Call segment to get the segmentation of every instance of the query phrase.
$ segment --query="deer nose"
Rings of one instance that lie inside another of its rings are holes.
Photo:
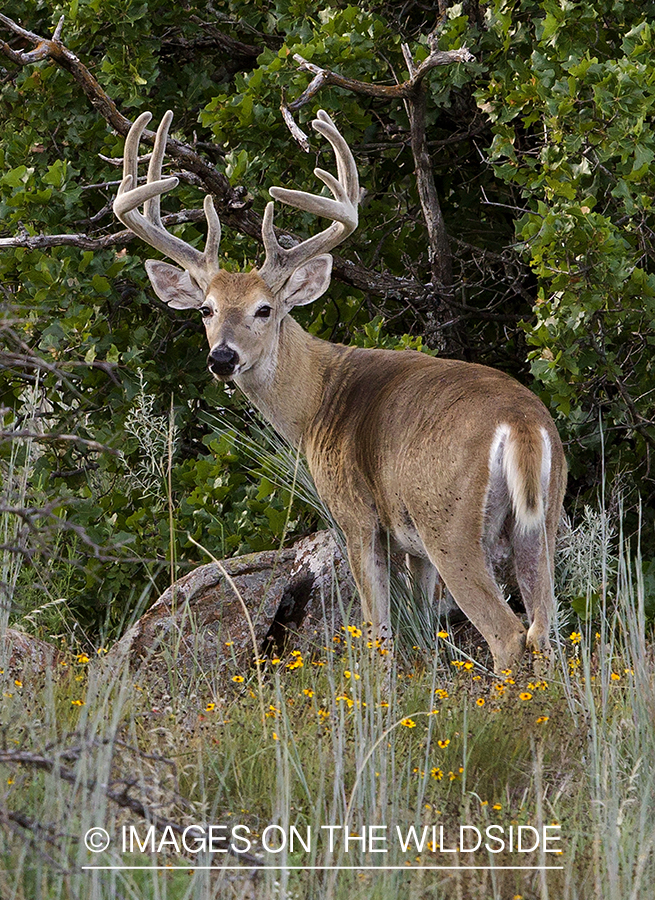
[[[215,375],[221,377],[228,377],[232,375],[239,361],[239,356],[237,352],[226,345],[218,345],[213,348],[208,355],[207,362],[210,371]]]

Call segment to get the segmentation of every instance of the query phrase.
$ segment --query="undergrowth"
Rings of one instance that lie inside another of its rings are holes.
[[[3,760],[0,894],[17,898],[128,897],[189,898],[225,897],[410,898],[597,898],[638,900],[653,880],[655,720],[653,649],[646,639],[641,582],[623,559],[619,566],[617,592],[592,621],[562,634],[551,673],[537,677],[527,669],[492,677],[473,662],[442,652],[453,636],[443,630],[431,660],[417,654],[413,664],[382,655],[355,624],[324,640],[314,654],[290,651],[255,668],[231,671],[222,685],[199,676],[178,693],[148,680],[104,652],[61,655],[43,677],[5,668],[2,705]],[[90,828],[106,828],[112,843],[104,853],[90,853],[82,839]],[[215,854],[200,851],[202,834],[184,828],[216,827]],[[547,828],[548,841],[533,852],[516,851],[519,825],[525,848]],[[467,852],[477,840],[475,828],[483,837],[479,851]],[[231,843],[248,854],[223,852]],[[84,866],[144,867],[87,870]]]

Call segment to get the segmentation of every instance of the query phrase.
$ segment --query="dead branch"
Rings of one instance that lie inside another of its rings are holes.
[[[0,443],[7,441],[12,441],[18,439],[28,439],[32,441],[44,443],[74,443],[83,446],[89,450],[103,452],[115,456],[120,456],[120,452],[96,441],[86,439],[74,434],[56,433],[41,434],[27,430],[18,430],[14,431],[0,431]]]
[[[287,103],[283,95],[281,106],[283,117],[293,136],[305,150],[309,147],[306,136],[296,125],[292,114],[314,98],[325,85],[333,85],[357,94],[385,100],[404,100],[409,117],[411,150],[414,158],[418,192],[428,235],[430,265],[433,284],[437,293],[448,297],[452,292],[452,256],[434,177],[426,136],[426,109],[427,99],[426,76],[434,67],[475,60],[466,47],[452,51],[442,51],[438,49],[436,32],[428,36],[430,54],[422,63],[416,64],[408,45],[401,46],[410,78],[394,85],[368,83],[345,77],[309,62],[297,53],[293,56],[301,71],[306,71],[315,76],[297,100]]]
[[[306,71],[314,75],[312,82],[296,100],[288,103],[288,110],[295,112],[312,99],[325,85],[333,85],[358,94],[384,100],[407,99],[411,97],[417,86],[433,68],[440,66],[473,61],[474,57],[466,47],[451,51],[442,51],[432,45],[430,55],[418,66],[413,65],[409,72],[410,78],[405,82],[388,85],[358,81],[341,75],[328,69],[324,69],[306,60],[299,54],[294,54],[293,59],[298,63],[300,71]]]
[[[62,234],[48,235],[42,234],[32,235],[23,227],[17,235],[7,238],[0,238],[0,249],[25,248],[31,250],[42,250],[62,246],[69,246],[84,250],[98,251],[112,247],[123,247],[137,237],[131,231],[125,230],[97,238],[90,237],[86,234]],[[204,221],[203,210],[184,210],[178,213],[163,216],[162,220],[166,226],[191,222]]]
[[[403,53],[410,73],[414,72],[414,82],[412,90],[405,99],[410,125],[410,137],[419,197],[428,235],[430,268],[433,284],[448,296],[452,291],[452,255],[437,190],[426,138],[427,89],[425,81],[417,76],[421,67],[416,67],[408,45],[403,45]],[[431,42],[436,45],[436,37],[430,35]],[[471,55],[466,51],[468,57],[472,59]]]
[[[99,784],[95,779],[86,780],[82,778],[71,768],[63,764],[61,760],[78,761],[80,754],[79,748],[75,751],[64,752],[56,759],[42,754],[19,750],[0,749],[0,763],[26,766],[51,773],[73,785],[79,784],[90,794],[99,787],[108,799],[120,807],[129,810],[162,832],[167,829],[181,836],[185,830],[184,826],[160,816],[141,801],[129,793],[132,783],[123,782],[123,788],[119,791],[106,784]],[[233,855],[240,860],[254,866],[262,866],[264,861],[249,853],[236,853],[228,848]]]
[[[26,831],[30,831],[29,843],[32,847],[48,864],[61,873],[68,874],[69,871],[56,862],[51,855],[46,852],[41,845],[43,841],[58,847],[59,843],[57,839],[64,836],[60,834],[53,834],[54,830],[52,826],[44,825],[21,812],[10,810],[4,807],[0,807],[0,823],[18,834],[17,826]]]

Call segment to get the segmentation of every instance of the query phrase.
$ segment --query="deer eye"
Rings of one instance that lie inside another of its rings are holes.
[[[255,317],[265,319],[269,318],[272,311],[270,305],[262,305],[255,313]]]
[[[207,318],[211,316],[213,313],[212,309],[208,306],[204,305],[198,310],[203,318]]]

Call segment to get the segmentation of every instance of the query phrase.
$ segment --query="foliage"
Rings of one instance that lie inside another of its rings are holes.
[[[601,0],[592,6],[560,0],[494,0],[451,4],[439,25],[440,48],[470,47],[475,63],[434,69],[428,79],[427,138],[454,259],[453,284],[443,293],[432,283],[405,105],[327,87],[295,115],[303,130],[319,106],[333,114],[355,151],[366,194],[360,228],[342,252],[371,270],[409,279],[423,288],[416,296],[360,290],[335,279],[328,296],[297,315],[319,337],[368,345],[427,349],[499,366],[533,385],[555,414],[569,450],[573,493],[593,501],[602,474],[622,475],[624,487],[651,498],[650,454],[654,443],[652,376],[654,293],[652,210],[654,5]],[[5,354],[0,386],[5,441],[0,446],[3,471],[12,463],[12,435],[25,427],[24,396],[38,372],[43,431],[77,436],[84,441],[39,441],[27,494],[30,505],[53,513],[47,521],[84,530],[74,538],[80,562],[67,577],[69,601],[84,625],[116,632],[128,605],[138,603],[145,585],[162,588],[175,568],[203,561],[187,534],[219,555],[271,547],[316,525],[316,513],[273,482],[263,467],[254,465],[233,435],[252,430],[243,398],[209,381],[202,328],[193,314],[172,312],[153,298],[142,263],[151,253],[137,242],[117,246],[30,248],[28,239],[0,249]],[[176,137],[199,150],[260,213],[273,183],[315,189],[314,165],[333,166],[326,149],[312,138],[310,155],[296,147],[279,113],[280,98],[296,99],[309,84],[293,54],[355,79],[383,84],[407,78],[401,43],[408,42],[416,61],[428,55],[427,35],[438,23],[422,4],[325,2],[320,9],[304,0],[189,2],[70,0],[52,6],[39,0],[15,0],[9,13],[27,29],[46,36],[64,13],[62,41],[86,64],[126,117],[150,108],[156,120],[171,107]],[[98,240],[117,230],[109,205],[117,187],[118,172],[105,158],[122,156],[122,144],[67,71],[50,60],[22,67],[0,55],[0,230],[4,237],[79,233]],[[225,267],[246,268],[260,260],[259,244],[226,212],[221,254]],[[177,441],[145,447],[132,426],[139,411],[176,430]],[[181,185],[165,199],[167,211],[201,207],[198,180],[182,174]],[[315,227],[309,216],[279,211],[275,220],[304,235]],[[191,223],[176,228],[188,241],[202,243],[202,229]],[[208,429],[206,414],[218,406],[224,425]],[[0,26],[13,49],[30,48]]]

